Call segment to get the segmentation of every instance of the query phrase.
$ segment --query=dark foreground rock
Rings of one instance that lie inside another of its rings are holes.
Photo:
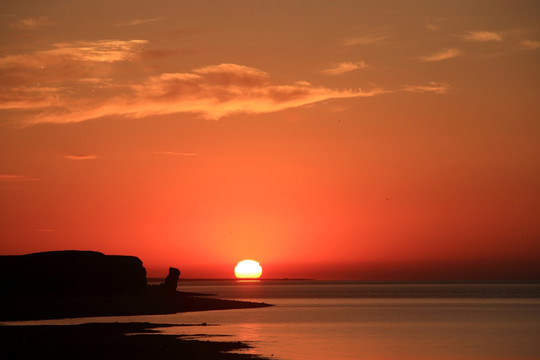
[[[169,268],[169,273],[164,282],[160,285],[163,289],[165,291],[172,292],[176,291],[177,287],[178,280],[181,273],[180,270],[172,267]]]
[[[159,360],[163,359],[226,360],[263,359],[253,355],[233,353],[223,353],[227,351],[235,351],[248,348],[248,345],[237,342],[214,342],[190,340],[186,340],[176,335],[155,335],[157,328],[178,325],[170,325],[142,323],[88,323],[90,324],[53,326],[48,325],[34,326],[0,326],[0,346],[2,359],[124,359]]]
[[[41,296],[45,295],[58,296],[93,295],[126,294],[143,293],[146,289],[146,272],[141,260],[133,256],[106,255],[98,252],[88,251],[51,251],[24,255],[0,256],[0,295],[30,295]]]

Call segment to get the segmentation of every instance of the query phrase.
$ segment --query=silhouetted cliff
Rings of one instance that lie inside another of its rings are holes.
[[[128,256],[112,256],[90,251],[52,251],[25,255],[5,256],[0,256],[0,294],[5,295],[45,295],[50,294],[55,296],[70,295],[98,295],[143,293],[146,289],[146,271],[138,257]]]

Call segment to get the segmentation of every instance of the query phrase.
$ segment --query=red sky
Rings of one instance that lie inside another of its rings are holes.
[[[244,1],[150,2],[112,1],[7,1],[0,10],[0,254],[20,254],[47,250],[78,249],[139,256],[151,276],[161,276],[169,265],[181,268],[185,277],[232,277],[236,262],[247,257],[261,262],[264,277],[296,277],[362,279],[540,279],[540,243],[540,7],[536,1],[388,1]]]

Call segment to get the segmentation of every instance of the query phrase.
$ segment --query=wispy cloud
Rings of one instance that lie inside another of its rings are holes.
[[[12,182],[31,181],[36,181],[40,179],[35,178],[27,177],[29,176],[10,174],[0,174],[0,181],[7,182]]]
[[[44,55],[59,56],[66,56],[75,61],[104,62],[114,62],[131,60],[137,56],[139,47],[147,43],[147,40],[100,40],[98,41],[85,41],[58,43],[54,45],[55,49],[43,52]]]
[[[24,86],[16,86],[14,87],[0,88],[0,109],[23,109],[28,107],[35,108],[56,106],[55,105],[58,101],[58,94],[61,89],[50,86],[36,86],[32,87]]]
[[[36,113],[26,119],[26,123],[63,123],[78,122],[106,116],[124,116],[139,117],[186,112],[197,113],[208,119],[216,119],[236,113],[247,113],[254,114],[274,112],[316,103],[330,99],[374,96],[385,92],[380,89],[361,90],[342,90],[314,86],[308,83],[278,84],[271,82],[269,74],[259,69],[235,64],[222,64],[198,68],[189,73],[167,73],[151,77],[140,83],[130,85],[114,97],[91,98],[71,93],[66,89],[59,91],[54,98],[41,97],[39,105],[32,105],[34,99],[30,96],[11,102],[10,108],[16,108],[16,104],[21,104],[25,110],[34,110]],[[20,92],[19,96],[29,95]],[[51,106],[45,105],[48,99]]]
[[[450,89],[451,88],[449,84],[443,83],[431,82],[426,85],[408,85],[403,88],[402,91],[409,92],[417,93],[421,93],[430,92],[438,94],[443,94],[447,93]]]
[[[419,57],[420,61],[425,62],[431,62],[440,61],[453,58],[457,56],[461,53],[458,49],[445,49],[438,52],[434,53],[430,55],[424,56]]]
[[[67,154],[69,155],[64,155],[64,158],[71,160],[91,160],[96,159],[99,157],[96,155],[73,155]]]
[[[7,97],[11,101],[15,98],[22,98],[24,92],[40,93],[40,98],[50,98],[59,94],[52,94],[50,90],[54,88],[58,89],[70,81],[83,81],[87,79],[93,79],[94,83],[112,76],[113,67],[111,65],[115,63],[131,61],[141,58],[147,41],[143,40],[100,40],[96,41],[82,41],[58,43],[46,49],[23,54],[11,54],[0,57],[0,91],[11,85],[7,92],[0,93],[0,98]]]
[[[156,22],[162,19],[161,17],[156,17],[156,18],[136,19],[126,22],[120,23],[116,26],[135,26],[143,24],[151,23]]]
[[[53,24],[53,22],[46,16],[42,16],[40,17],[31,17],[22,19],[10,25],[12,26],[12,27],[23,30],[36,30],[45,26],[49,26]]]
[[[347,46],[364,45],[377,43],[382,41],[390,37],[389,35],[366,35],[362,36],[348,39],[343,42],[343,46]]]
[[[324,74],[331,75],[337,75],[349,72],[354,70],[367,68],[368,66],[365,62],[361,61],[359,62],[342,62],[335,65],[327,69],[320,71]]]
[[[534,50],[540,48],[540,41],[528,40],[521,40],[518,44],[518,48],[522,50]]]
[[[196,156],[200,154],[195,153],[176,152],[170,151],[159,151],[154,153],[159,155],[178,156]]]
[[[127,41],[117,40],[99,40],[97,41],[85,41],[58,43],[53,45],[51,49],[34,52],[29,54],[9,55],[0,57],[0,70],[8,69],[22,71],[26,68],[36,68],[43,69],[51,65],[78,62],[114,62],[131,60],[135,58],[139,52],[140,46],[146,44],[147,40],[131,40]]]
[[[128,117],[135,118],[180,113],[195,113],[203,118],[216,120],[236,113],[255,114],[270,113],[314,104],[332,99],[370,97],[391,92],[391,90],[374,87],[367,89],[339,89],[316,85],[300,79],[289,83],[276,83],[268,73],[258,68],[236,64],[222,64],[199,67],[187,72],[163,73],[147,77],[142,73],[137,77],[118,77],[115,72],[121,67],[113,64],[139,60],[148,42],[144,40],[100,40],[96,41],[78,41],[55,44],[52,48],[22,55],[7,55],[0,58],[0,77],[4,78],[0,86],[0,108],[13,114],[17,111],[17,120],[22,126],[40,123],[71,123],[106,117]],[[331,76],[367,67],[364,62],[343,62],[323,71]],[[65,158],[71,160],[85,160],[96,159],[96,155],[66,154]],[[434,54],[424,61],[440,60],[456,55]],[[429,91],[436,92],[433,84],[431,90],[411,87],[407,91],[424,92]],[[192,155],[189,153],[161,152],[165,155]]]
[[[477,42],[498,42],[503,41],[503,36],[498,33],[490,31],[470,31],[463,35],[464,39],[468,41]]]

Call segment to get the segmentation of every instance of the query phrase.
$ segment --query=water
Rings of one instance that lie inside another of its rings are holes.
[[[223,298],[268,302],[277,306],[267,308],[213,311],[153,316],[139,316],[115,318],[93,318],[92,321],[145,321],[159,323],[206,323],[210,326],[177,327],[166,328],[163,332],[219,341],[246,341],[255,347],[248,352],[284,360],[333,360],[366,359],[370,360],[403,359],[498,359],[540,359],[540,284],[455,284],[330,282],[288,280],[290,281],[186,281],[179,284],[182,291],[211,293]],[[89,319],[66,319],[58,322],[67,324],[85,322]]]
[[[540,358],[540,284],[399,284],[347,282],[278,281],[257,282],[184,282],[181,287],[187,291],[211,292],[223,297],[272,303],[277,307],[251,310],[220,311],[207,314],[184,314],[182,319],[192,321],[202,320],[222,325],[205,332],[212,334],[235,334],[235,338],[251,341],[255,346],[255,352],[285,360],[332,359],[534,359]]]

